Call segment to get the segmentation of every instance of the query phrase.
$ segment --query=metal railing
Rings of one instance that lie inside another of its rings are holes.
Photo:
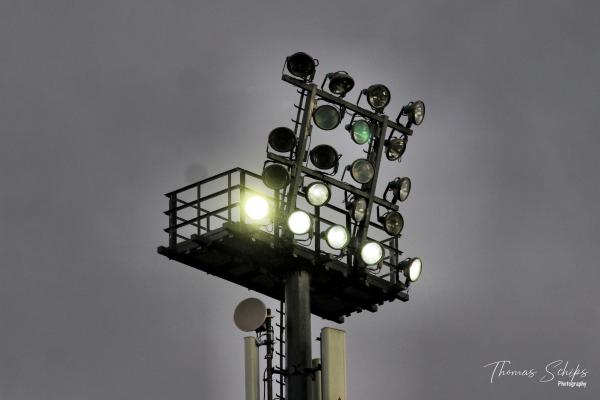
[[[163,230],[169,234],[169,249],[175,251],[180,244],[192,241],[196,238],[222,227],[224,223],[246,223],[242,207],[243,201],[249,193],[255,193],[265,197],[274,207],[273,220],[259,228],[284,241],[286,232],[285,219],[280,217],[289,214],[284,208],[286,203],[284,194],[266,187],[262,181],[262,176],[240,168],[235,168],[165,194],[169,201],[169,209],[164,212],[169,217],[169,226]],[[313,250],[315,258],[326,256],[332,259],[345,259],[349,267],[353,267],[352,256],[358,252],[356,244],[342,251],[324,251],[328,248],[321,234],[330,226],[336,224],[344,225],[353,237],[358,226],[351,219],[347,210],[336,206],[330,202],[319,208],[308,205],[305,209],[314,218],[314,228],[310,235],[295,239],[296,245]],[[386,257],[379,267],[369,271],[396,283],[396,266],[402,253],[398,248],[398,237],[391,237],[385,233],[383,226],[370,220],[368,239],[380,242],[386,251]],[[306,197],[302,191],[298,193],[299,200]],[[384,271],[382,267],[388,267],[389,271]],[[330,212],[325,217],[326,211]]]

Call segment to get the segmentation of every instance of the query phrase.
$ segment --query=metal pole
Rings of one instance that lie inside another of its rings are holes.
[[[273,400],[273,347],[274,343],[272,323],[271,322],[272,317],[270,309],[267,309],[266,330],[267,331],[266,338],[266,349],[267,349],[265,358],[267,362],[266,393],[266,400]]]
[[[306,271],[301,270],[293,272],[288,278],[285,287],[286,315],[286,347],[287,369],[286,400],[307,400],[311,395],[311,376],[308,372],[311,367],[311,336],[310,313],[310,274]]]
[[[318,369],[321,362],[321,358],[316,358],[312,360],[312,367],[314,371],[314,379],[312,383],[313,387],[312,394],[312,400],[322,400],[322,378],[321,371],[322,370]]]

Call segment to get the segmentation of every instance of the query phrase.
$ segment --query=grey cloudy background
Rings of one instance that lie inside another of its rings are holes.
[[[413,179],[413,194],[401,207],[406,221],[402,248],[425,259],[424,275],[411,291],[411,302],[386,304],[377,314],[360,314],[347,319],[350,399],[538,399],[597,398],[600,369],[600,320],[598,244],[600,240],[600,163],[599,159],[600,63],[600,7],[593,1],[405,1],[337,2],[227,1],[0,1],[0,251],[0,399],[238,399],[242,398],[242,335],[231,323],[235,304],[253,293],[157,255],[156,247],[166,242],[165,192],[236,166],[258,171],[263,163],[267,132],[291,119],[295,91],[279,79],[284,57],[302,49],[320,60],[319,74],[346,68],[356,79],[358,88],[381,81],[392,90],[391,115],[409,100],[421,98],[427,103],[426,122],[415,130],[402,164],[386,164],[381,183],[403,174]],[[543,370],[546,363],[560,359],[588,369],[587,389],[567,389],[519,377],[490,380],[490,370],[482,365],[498,360],[511,360],[515,368]],[[352,145],[340,132],[341,153],[350,152]],[[313,318],[314,335],[329,323]]]

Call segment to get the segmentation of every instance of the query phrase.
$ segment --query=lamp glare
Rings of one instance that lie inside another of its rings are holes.
[[[247,217],[251,222],[261,222],[268,216],[269,212],[269,205],[267,201],[264,197],[257,195],[253,195],[247,199],[244,206],[244,210]]]
[[[325,184],[321,182],[313,182],[307,187],[306,192],[307,199],[310,204],[314,206],[321,206],[328,202],[330,197],[330,191],[329,187]]]
[[[288,222],[288,227],[292,233],[299,235],[308,233],[311,227],[312,223],[311,217],[304,211],[300,210],[296,210],[289,215]]]
[[[384,256],[384,252],[383,248],[381,244],[373,241],[371,241],[364,244],[361,249],[360,254],[362,261],[368,266],[375,265],[382,261]]]
[[[340,225],[333,225],[326,231],[325,236],[326,241],[329,246],[334,249],[339,250],[343,249],[349,243],[350,237],[349,233],[346,228]]]
[[[421,274],[422,270],[422,262],[420,258],[416,257],[414,258],[410,258],[402,261],[399,265],[403,270],[405,276],[410,282],[414,282],[418,280]]]

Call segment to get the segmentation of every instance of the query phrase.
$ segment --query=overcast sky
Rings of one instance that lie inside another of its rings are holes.
[[[323,325],[347,330],[349,399],[538,399],[597,398],[600,369],[600,311],[598,246],[600,242],[600,44],[599,6],[594,1],[372,1],[368,2],[200,1],[47,1],[1,0],[0,5],[0,251],[0,398],[9,400],[126,399],[241,399],[243,395],[242,334],[232,324],[233,307],[247,296],[261,296],[158,255],[155,248],[166,243],[165,192],[236,166],[260,171],[269,130],[288,123],[293,114],[294,89],[279,79],[285,56],[303,50],[320,60],[317,81],[329,71],[348,70],[359,89],[378,82],[389,86],[393,98],[387,111],[394,116],[407,101],[422,98],[428,107],[425,122],[416,129],[401,164],[384,162],[380,183],[401,175],[412,177],[412,196],[400,207],[406,223],[401,244],[407,255],[423,257],[424,275],[411,289],[411,301],[385,304],[379,312],[354,315],[341,326],[313,317],[313,337]],[[541,383],[545,365],[559,359],[589,370],[586,389],[557,387],[557,382]],[[500,377],[490,382],[491,369],[483,365],[509,359],[515,369],[537,369],[536,378]],[[332,143],[349,153],[355,146],[346,138]]]

